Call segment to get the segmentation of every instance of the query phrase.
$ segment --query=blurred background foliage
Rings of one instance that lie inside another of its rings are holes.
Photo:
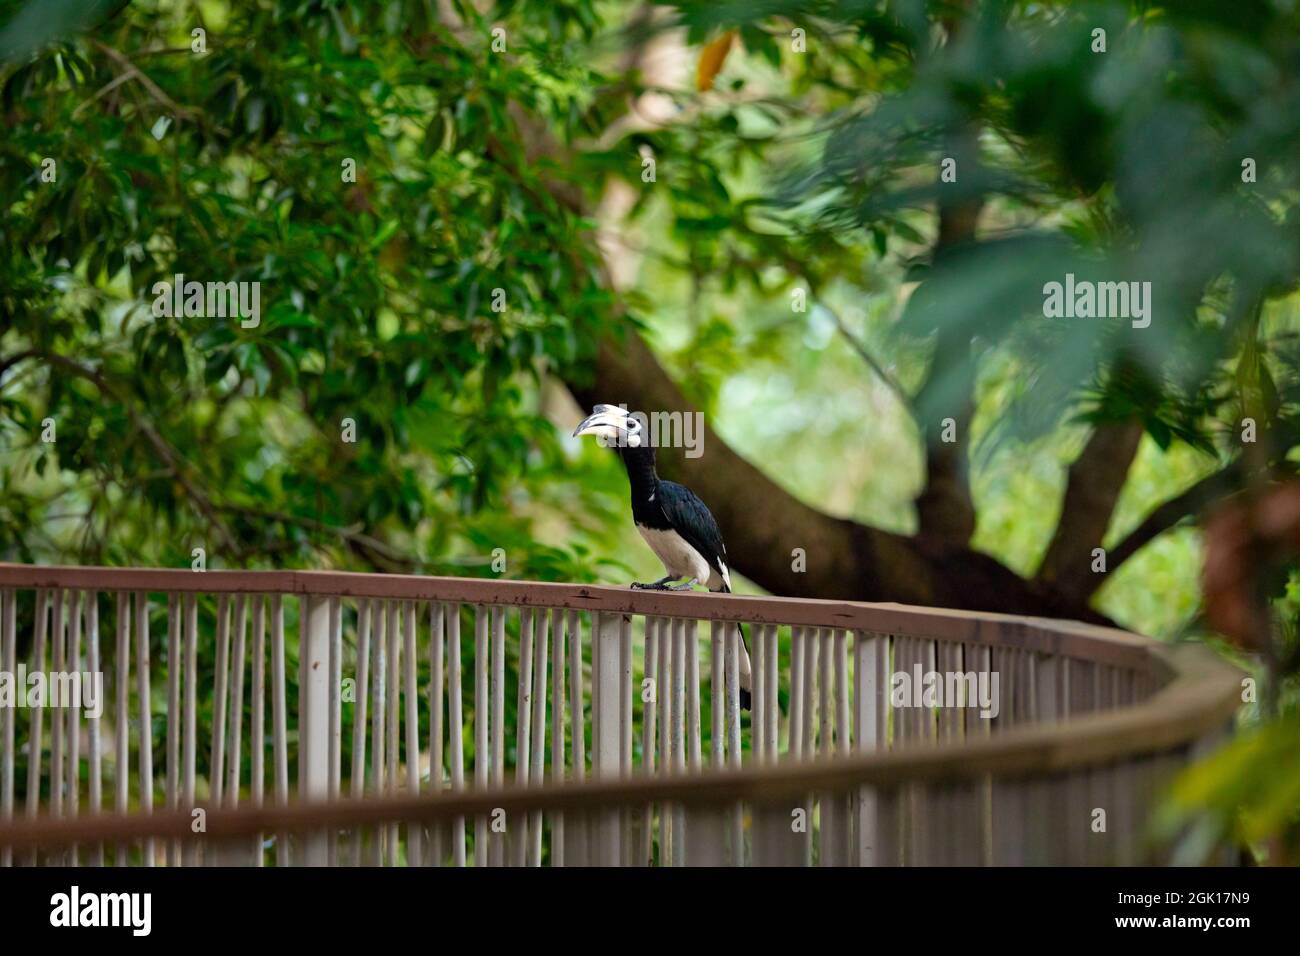
[[[1132,454],[1086,462],[1091,474],[1118,475],[1102,543],[1126,558],[1079,599],[1129,627],[1171,639],[1202,635],[1200,515],[1224,499],[1294,473],[1300,434],[1298,16],[1285,0],[1058,3],[840,0],[682,3],[365,0],[0,3],[0,560],[184,567],[201,546],[211,567],[325,567],[617,582],[658,574],[627,520],[625,479],[614,456],[566,437],[579,412],[564,385],[590,380],[599,338],[635,330],[720,436],[791,494],[831,515],[914,536],[941,418],[954,414],[970,431],[962,469],[975,516],[968,544],[1030,580],[1048,555],[1073,465],[1101,426],[1135,427]],[[1043,319],[1042,285],[1066,275],[1153,282],[1151,322]],[[246,329],[225,318],[154,318],[151,288],[178,273],[201,280],[261,282],[261,325]],[[1239,796],[1201,787],[1196,798],[1233,820]],[[1295,826],[1295,803],[1285,801],[1253,842]],[[1279,769],[1256,744],[1238,783]],[[979,225],[947,236],[943,224],[972,211]],[[1277,693],[1271,709],[1294,716],[1294,693]],[[1259,648],[1228,651],[1255,670]],[[956,159],[956,181],[940,181],[942,159]],[[357,442],[342,442],[343,419],[356,421]],[[1256,422],[1256,442],[1242,443],[1243,418]],[[1142,529],[1182,496],[1153,534]]]

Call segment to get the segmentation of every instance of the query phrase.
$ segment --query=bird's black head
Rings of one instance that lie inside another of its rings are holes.
[[[653,476],[655,453],[649,438],[647,427],[640,417],[619,406],[600,404],[594,407],[592,414],[577,426],[573,433],[574,437],[585,435],[595,435],[603,446],[616,448],[635,479],[643,471],[646,477]]]

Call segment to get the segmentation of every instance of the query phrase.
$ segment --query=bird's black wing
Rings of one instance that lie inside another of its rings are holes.
[[[670,527],[700,553],[715,571],[721,572],[726,563],[726,551],[720,530],[712,514],[700,498],[688,488],[676,482],[661,480],[656,491],[656,498]]]
[[[722,571],[726,563],[726,551],[720,530],[713,516],[701,499],[686,487],[675,482],[660,480],[656,498],[670,527],[699,552],[724,581],[722,589],[729,592],[730,588]],[[740,706],[745,710],[751,710],[751,690],[741,686],[738,693]],[[748,654],[748,641],[743,625],[737,624],[740,640]]]

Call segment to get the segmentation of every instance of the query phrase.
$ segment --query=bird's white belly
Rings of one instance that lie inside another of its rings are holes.
[[[678,578],[695,578],[700,584],[709,582],[711,568],[703,556],[674,530],[654,530],[637,524],[637,529],[645,541],[663,564],[668,574]]]

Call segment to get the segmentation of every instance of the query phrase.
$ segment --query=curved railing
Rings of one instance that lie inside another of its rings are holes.
[[[1146,825],[1167,777],[1226,734],[1240,699],[1240,675],[1202,647],[1174,646],[1076,622],[885,605],[510,581],[318,572],[185,571],[0,565],[0,673],[49,672],[103,677],[102,713],[29,698],[0,709],[0,862],[101,864],[274,863],[577,864],[811,863],[841,865],[1161,862],[1167,850]],[[743,624],[752,657],[753,712],[739,708],[739,633]],[[942,693],[925,693],[929,673],[939,674]]]

